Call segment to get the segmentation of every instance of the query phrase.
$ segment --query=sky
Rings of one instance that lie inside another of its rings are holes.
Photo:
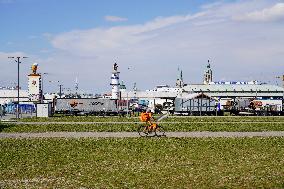
[[[118,62],[120,77],[130,90],[135,83],[139,90],[152,89],[157,85],[169,85],[174,86],[178,73],[178,67],[183,71],[184,82],[190,84],[202,83],[203,74],[209,58],[213,72],[213,81],[246,81],[257,80],[272,84],[281,84],[275,77],[284,74],[284,0],[154,0],[59,0],[0,0],[0,86],[15,86],[17,79],[17,64],[7,56],[28,56],[28,59],[23,59],[20,68],[20,84],[23,89],[27,89],[27,76],[30,72],[31,63],[38,62],[40,73],[49,73],[43,76],[45,90],[50,92],[59,90],[58,82],[62,84],[64,88],[74,90],[76,77],[79,83],[79,90],[92,93],[109,93],[111,89],[110,79],[113,63]]]

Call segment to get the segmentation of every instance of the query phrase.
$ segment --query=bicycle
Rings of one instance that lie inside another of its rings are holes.
[[[167,113],[162,115],[156,119],[152,118],[153,122],[148,121],[144,122],[146,124],[141,125],[138,127],[138,131],[139,135],[143,137],[149,136],[166,136],[165,133],[164,128],[162,126],[158,125],[158,122],[168,117],[169,113]]]
[[[158,125],[157,123],[153,123],[150,125],[149,126],[146,122],[146,125],[140,125],[138,128],[138,132],[141,137],[152,137],[156,136],[160,137],[162,136],[166,136],[165,133],[165,132],[162,126]]]

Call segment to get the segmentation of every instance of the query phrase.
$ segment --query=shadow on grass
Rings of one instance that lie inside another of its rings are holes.
[[[11,128],[15,126],[15,124],[9,124],[1,123],[0,121],[0,132],[4,132],[2,131],[8,128]]]

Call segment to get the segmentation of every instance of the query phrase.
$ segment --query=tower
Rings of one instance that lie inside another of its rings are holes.
[[[30,102],[31,101],[37,102],[40,101],[42,93],[41,82],[41,74],[37,73],[38,64],[36,63],[34,63],[31,68],[32,73],[28,75],[28,88]]]
[[[183,75],[182,70],[181,71],[178,67],[178,76],[176,82],[176,87],[182,88],[184,85],[183,79]]]
[[[79,85],[78,78],[76,76],[75,83],[75,90],[77,94],[79,87]]]
[[[208,83],[212,82],[213,78],[213,75],[210,64],[210,62],[208,59],[208,63],[206,69],[204,73],[204,77],[203,82],[205,84],[210,84]]]
[[[113,66],[113,69],[111,79],[111,84],[110,84],[112,87],[112,99],[119,99],[120,97],[120,90],[119,75],[120,72],[118,72],[118,66],[116,62]]]

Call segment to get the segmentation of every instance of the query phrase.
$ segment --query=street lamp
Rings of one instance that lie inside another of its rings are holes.
[[[20,81],[19,70],[20,66],[19,66],[21,62],[20,59],[23,58],[21,59],[25,58],[29,58],[27,57],[21,57],[17,56],[19,57],[9,57],[7,58],[14,59],[16,60],[14,61],[18,64],[17,68],[18,68],[17,72],[18,70],[18,84],[17,88],[18,92],[17,97],[18,100],[17,105],[17,111],[16,118],[19,119],[19,100],[20,102],[19,98],[20,94],[19,95],[20,91],[19,93],[20,85]]]
[[[59,84],[59,97],[62,98],[62,89],[63,85],[61,84]]]

